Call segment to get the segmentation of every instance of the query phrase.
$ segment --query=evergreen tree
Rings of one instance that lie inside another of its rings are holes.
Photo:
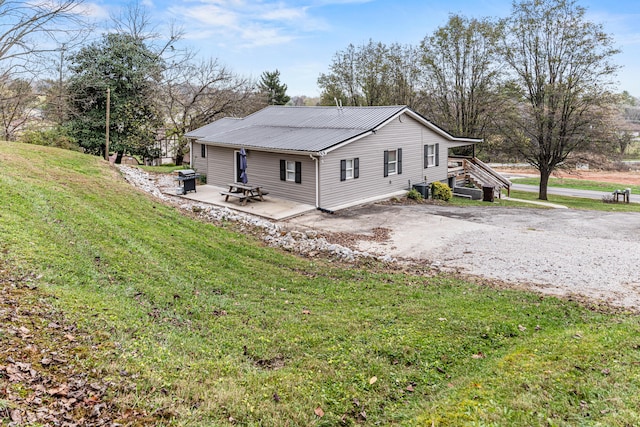
[[[128,153],[145,157],[152,157],[151,150],[155,142],[155,132],[162,124],[153,99],[162,70],[162,59],[151,50],[141,38],[126,34],[111,33],[103,35],[102,39],[83,48],[71,58],[72,64],[69,84],[70,100],[74,116],[71,122],[71,134],[88,153],[103,155],[105,140],[106,91],[108,87],[111,92],[110,148],[120,154]]]
[[[290,101],[290,97],[286,95],[287,85],[280,82],[280,72],[276,69],[275,71],[271,72],[266,71],[262,73],[258,86],[261,92],[264,93],[267,98],[267,103],[270,105],[285,105]]]

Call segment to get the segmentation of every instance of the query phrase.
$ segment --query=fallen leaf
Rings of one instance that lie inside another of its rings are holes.
[[[274,392],[273,396],[273,400],[277,403],[278,402],[280,402],[280,398],[277,392]]]
[[[302,314],[308,315],[312,313],[310,312],[312,311],[305,309],[303,311],[302,309]]]
[[[605,375],[609,375],[610,374],[610,370],[606,368],[601,371],[601,373]]]
[[[324,412],[320,406],[319,406],[315,408],[314,413],[320,418],[324,416]]]
[[[378,377],[374,376],[370,378],[369,383],[371,385],[373,385],[376,381],[377,383],[377,378]]]
[[[67,396],[69,389],[68,385],[66,384],[65,384],[60,385],[60,386],[48,389],[47,391],[49,395],[56,396]]]
[[[519,324],[518,327],[519,330],[523,332],[527,329],[525,326]]]
[[[413,386],[410,384],[406,387],[406,391],[413,392],[414,390]]]
[[[74,336],[70,334],[65,334],[65,337],[68,341],[73,342],[76,340]]]
[[[473,354],[472,357],[472,358],[477,359],[482,359],[486,357],[482,352],[478,352],[477,354]]]
[[[441,318],[438,318],[438,320],[443,322],[446,321],[447,321],[447,319],[443,317],[439,317]]]
[[[17,424],[22,424],[22,420],[21,411],[18,409],[16,409],[11,411],[10,416],[12,421]]]

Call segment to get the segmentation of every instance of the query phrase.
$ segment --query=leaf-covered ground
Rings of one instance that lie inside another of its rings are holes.
[[[104,344],[100,339],[99,330],[91,334],[79,330],[74,324],[67,321],[40,293],[33,276],[13,277],[5,265],[0,264],[0,426],[6,420],[15,425],[74,426],[155,425],[156,418],[132,409],[124,408],[114,404],[110,396],[112,392],[125,385],[126,381],[116,383],[104,379],[99,371],[91,368],[91,352]]]

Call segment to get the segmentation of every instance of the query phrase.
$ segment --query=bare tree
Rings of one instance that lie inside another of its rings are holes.
[[[506,117],[506,125],[503,129],[508,142],[524,158],[540,171],[539,199],[547,200],[548,179],[554,170],[562,166],[572,153],[588,151],[601,141],[596,133],[601,127],[599,122],[613,100],[610,88],[617,67],[611,63],[611,59],[618,51],[614,48],[612,38],[604,32],[601,25],[585,20],[585,9],[577,5],[574,0],[528,0],[516,4],[508,21],[508,28],[503,51],[504,59],[510,70],[518,98],[514,109],[517,113]]]
[[[265,105],[254,89],[254,85],[250,80],[237,76],[216,60],[211,59],[197,64],[190,62],[175,66],[165,71],[165,79],[161,87],[160,103],[162,112],[168,123],[167,136],[176,138],[178,143],[175,155],[177,165],[182,164],[188,141],[183,137],[186,132],[205,125],[219,118],[229,116],[244,115],[255,111]]]
[[[30,81],[22,79],[12,79],[5,77],[0,79],[0,119],[1,133],[0,137],[4,140],[15,140],[17,135],[24,127],[32,117],[36,106],[37,99]]]
[[[12,1],[0,1],[0,56],[0,65],[4,72],[8,72],[14,67],[22,63],[26,59],[36,54],[57,49],[43,41],[43,39],[51,39],[60,34],[68,33],[70,29],[80,23],[81,16],[79,6],[83,0],[37,0],[32,2]]]
[[[421,44],[421,61],[424,68],[424,85],[419,109],[432,120],[454,135],[468,137],[476,137],[485,136],[487,129],[500,109],[501,102],[498,96],[501,73],[497,53],[498,42],[501,36],[501,25],[490,20],[469,19],[459,15],[452,15],[446,25],[437,29],[431,36],[425,37]]]
[[[356,47],[351,44],[346,49],[335,54],[328,74],[321,74],[318,80],[318,84],[322,90],[321,103],[325,105],[331,105],[338,99],[346,105],[358,106],[363,105],[371,106],[376,105],[403,104],[412,105],[415,98],[415,87],[419,73],[417,65],[415,49],[410,46],[404,46],[397,44],[388,45],[370,40],[367,44]]]

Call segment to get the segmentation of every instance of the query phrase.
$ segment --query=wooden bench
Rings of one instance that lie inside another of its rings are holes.
[[[246,200],[251,196],[247,196],[245,193],[241,192],[235,192],[223,191],[219,194],[226,196],[224,201],[228,201],[229,197],[234,197],[238,198],[240,202],[246,203]]]

